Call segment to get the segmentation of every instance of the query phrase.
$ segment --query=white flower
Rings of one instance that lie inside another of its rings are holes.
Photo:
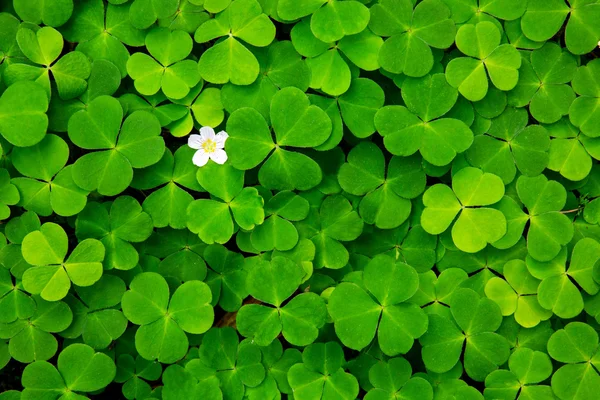
[[[215,134],[214,129],[210,127],[201,127],[199,135],[195,134],[190,135],[188,141],[188,145],[193,149],[197,150],[194,155],[192,160],[195,165],[201,167],[207,164],[209,158],[218,164],[224,164],[227,160],[227,155],[224,149],[225,142],[229,135],[224,131]]]

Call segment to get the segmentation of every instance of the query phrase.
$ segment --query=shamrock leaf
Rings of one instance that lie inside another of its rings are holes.
[[[46,26],[35,31],[26,27],[21,27],[17,33],[17,41],[22,52],[33,65],[17,63],[9,65],[4,73],[4,80],[9,85],[20,80],[34,80],[42,85],[50,98],[50,72],[54,79],[61,99],[66,100],[72,99],[82,94],[87,87],[87,81],[91,72],[91,65],[86,55],[78,51],[69,52],[56,61],[60,55],[64,45],[62,34],[52,27]]]
[[[553,392],[560,398],[593,398],[594,394],[600,387],[600,377],[597,370],[597,360],[598,334],[591,326],[581,322],[573,322],[568,324],[562,329],[557,330],[550,338],[548,342],[548,354],[554,359],[564,364],[553,374],[551,382]]]
[[[68,240],[65,231],[58,225],[54,223],[45,223],[37,230],[30,233],[23,239],[22,252],[24,259],[30,264],[34,266],[23,273],[23,287],[32,294],[40,294],[43,299],[49,301],[55,301],[63,299],[67,294],[71,286],[71,282],[78,286],[90,286],[99,280],[102,275],[102,263],[105,253],[104,245],[99,241],[94,239],[87,239],[80,242],[65,261],[65,257],[68,250]]]
[[[367,27],[370,17],[368,8],[363,4],[359,2],[346,2],[334,0],[325,2],[319,1],[325,5],[312,13],[310,26],[312,31],[316,38],[326,43],[337,41],[349,35],[359,34]],[[281,11],[290,6],[284,3],[281,6]],[[287,16],[287,11],[282,14]]]
[[[558,255],[562,246],[566,245],[573,236],[573,227],[567,216],[559,212],[564,206],[566,202],[566,191],[560,183],[547,179],[543,174],[536,177],[521,176],[517,181],[517,192],[520,199],[526,208],[529,218],[529,228],[527,234],[527,246],[530,256],[539,261],[549,261]]]
[[[91,101],[87,109],[79,111],[70,118],[68,129],[69,137],[73,143],[82,148],[92,150],[101,150],[81,156],[75,163],[73,169],[73,179],[78,186],[87,191],[97,190],[102,195],[117,195],[126,189],[132,181],[133,175],[133,168],[143,168],[157,163],[164,154],[164,141],[160,136],[160,125],[156,117],[144,111],[137,111],[128,116],[123,123],[123,109],[117,100],[108,96],[100,96]]]
[[[140,355],[146,359],[151,360],[157,359],[163,363],[173,363],[184,357],[188,348],[188,339],[185,333],[201,334],[210,329],[214,319],[214,312],[210,303],[212,299],[209,287],[201,281],[188,281],[177,288],[169,300],[169,288],[164,278],[159,274],[152,272],[144,272],[136,276],[130,285],[130,289],[123,295],[122,302],[123,313],[133,323],[140,326],[135,335],[135,342],[136,348]]]
[[[420,339],[422,350],[422,357],[427,369],[439,373],[451,370],[459,360],[464,347],[464,364],[465,370],[470,377],[477,381],[483,381],[486,376],[508,360],[510,352],[507,340],[496,332],[502,323],[502,314],[496,303],[489,299],[480,297],[477,293],[470,289],[463,288],[455,291],[451,298],[450,307],[452,317],[448,318],[438,315],[429,315],[429,327],[427,331]]]
[[[416,225],[410,226],[409,220],[399,227],[392,230],[366,229],[370,227],[366,225],[362,234],[352,245],[352,251],[372,258],[378,254],[384,253],[413,267],[418,272],[424,272],[429,271],[436,261],[435,252],[437,241],[436,237],[425,232],[421,225]]]
[[[412,369],[410,363],[401,357],[393,358],[386,362],[380,361],[369,369],[369,379],[374,388],[370,390],[365,397],[366,400],[389,398],[403,398],[409,400],[416,400],[418,399],[429,400],[433,399],[433,389],[428,381],[420,377],[411,377],[412,373]]]
[[[574,100],[569,109],[569,118],[572,124],[577,127],[588,137],[595,138],[600,136],[600,130],[597,124],[600,119],[600,84],[595,78],[600,72],[600,62],[597,60],[592,60],[585,66],[580,66],[575,74],[572,83],[573,88],[579,96]]]
[[[380,255],[372,259],[366,266],[364,272],[364,288],[353,283],[340,283],[329,297],[328,309],[334,323],[336,333],[344,345],[355,350],[362,349],[371,343],[377,331],[378,343],[384,354],[391,356],[407,353],[411,348],[415,340],[426,332],[428,323],[426,314],[415,304],[406,303],[417,291],[419,282],[417,273],[413,268],[403,263],[397,262],[387,255]],[[394,286],[389,283],[400,281],[405,283],[401,286]],[[376,302],[369,294],[375,297]]]
[[[67,347],[58,355],[57,368],[45,361],[38,361],[26,367],[22,375],[23,396],[29,398],[42,395],[46,398],[57,398],[71,392],[78,392],[87,393],[99,390],[111,383],[116,373],[116,368],[112,359],[104,353],[97,353],[89,346],[76,343]]]
[[[443,74],[436,74],[418,79],[406,79],[402,86],[401,93],[407,107],[401,106],[386,106],[380,109],[375,116],[375,125],[377,129],[384,138],[384,145],[392,154],[405,157],[419,151],[425,160],[434,165],[440,166],[449,164],[457,154],[467,150],[473,142],[473,134],[465,123],[453,118],[439,118],[448,113],[457,100],[457,91],[450,86]]]
[[[24,212],[21,216],[12,218],[6,225],[6,238],[10,241],[6,246],[0,246],[0,265],[9,270],[16,279],[21,279],[24,271],[31,267],[25,260],[22,255],[21,244],[25,236],[32,231],[39,230],[41,224],[38,216],[33,212]]]
[[[218,400],[223,398],[223,394],[220,387],[220,379],[215,375],[216,371],[204,365],[200,360],[196,358],[185,364],[185,368],[178,364],[171,365],[165,369],[162,377],[163,383],[162,398],[165,400],[175,400],[183,398],[193,398],[201,396],[204,398],[212,400]],[[234,390],[234,394],[240,394]],[[243,397],[243,389],[241,395]]]
[[[579,288],[589,295],[596,295],[600,289],[594,277],[597,273],[594,266],[598,259],[595,252],[600,248],[600,244],[592,238],[583,238],[574,246],[568,269],[566,265],[566,250],[563,250],[552,262],[541,263],[531,259],[528,260],[528,269],[540,279],[543,279],[539,287],[539,300],[542,307],[552,311],[562,318],[571,318],[577,315],[583,310],[584,304],[582,294]]]
[[[520,260],[512,260],[503,267],[504,279],[497,277],[492,277],[487,283],[485,287],[485,293],[488,298],[496,302],[499,306],[504,316],[506,316],[514,314],[516,321],[522,326],[528,328],[536,326],[542,321],[549,319],[553,314],[541,306],[538,297],[538,288],[541,281],[530,274],[524,261]]]
[[[226,143],[226,150],[233,167],[243,170],[254,168],[266,159],[259,171],[259,180],[262,185],[270,189],[287,190],[295,189],[304,190],[310,189],[320,183],[322,178],[322,171],[316,162],[304,154],[282,149],[287,146],[303,148],[317,146],[325,142],[330,136],[332,127],[330,118],[321,108],[311,104],[307,96],[297,88],[289,87],[279,91],[271,101],[270,117],[275,136],[275,143],[265,119],[255,110],[250,108],[239,109],[232,114],[227,123],[229,138]]]
[[[35,310],[29,319],[18,319],[8,324],[0,323],[0,336],[4,338],[10,339],[8,343],[8,351],[11,357],[20,362],[25,363],[30,363],[34,361],[44,361],[53,357],[58,349],[58,342],[52,333],[60,332],[66,329],[73,321],[73,314],[68,305],[61,301],[53,302],[48,302],[37,296],[33,296],[35,304],[34,308]]]
[[[510,398],[514,399],[539,398],[554,398],[551,387],[544,385],[536,385],[549,378],[552,373],[552,364],[550,359],[547,354],[527,348],[517,348],[511,355],[508,362],[509,370],[498,370],[494,371],[486,378],[484,394],[493,398]]]
[[[95,349],[105,349],[125,332],[128,323],[127,319],[119,309],[113,309],[119,304],[126,289],[125,284],[122,279],[112,275],[103,275],[101,279],[93,285],[88,287],[80,287],[76,289],[79,301],[74,297],[67,297],[66,301],[72,309],[76,311],[76,321],[66,330],[60,333],[63,337],[74,338],[81,336],[85,343]]]
[[[33,211],[42,216],[49,216],[53,212],[62,216],[72,216],[80,212],[86,206],[88,192],[77,186],[73,180],[73,166],[65,166],[69,156],[69,149],[67,143],[60,137],[49,133],[43,140],[34,146],[23,148],[15,148],[12,153],[13,165],[24,177],[13,178],[12,182],[16,187],[20,195],[19,204],[27,210]]]
[[[521,20],[521,26],[525,35],[530,39],[538,41],[544,41],[549,39],[559,31],[567,17],[570,16],[565,31],[565,43],[569,51],[574,54],[584,54],[593,50],[600,38],[600,31],[597,27],[600,22],[600,6],[595,2],[582,2],[575,0],[571,0],[567,3],[563,0],[553,0],[548,2],[539,0],[533,0],[527,4],[527,10]]]
[[[538,176],[549,164],[549,156],[548,151],[551,147],[549,136],[545,128],[539,125],[527,125],[528,115],[526,109],[507,107],[501,115],[493,119],[489,129],[485,134],[476,136],[471,147],[466,151],[466,157],[470,164],[479,168],[486,172],[492,173],[502,178],[504,183],[508,184],[514,180],[518,169],[524,176]]]
[[[484,249],[488,243],[492,243],[502,238],[507,232],[506,219],[502,213],[496,209],[484,207],[499,202],[504,194],[504,186],[501,179],[497,176],[472,167],[466,167],[457,172],[452,180],[452,190],[448,185],[437,184],[428,189],[423,196],[423,201],[425,208],[421,216],[421,223],[425,231],[431,234],[440,234],[447,230],[457,216],[458,218],[452,228],[452,238],[456,246],[462,251],[473,253]]]
[[[29,0],[13,0],[13,5],[16,12],[22,20],[34,24],[39,24],[43,22],[46,25],[53,27],[59,27],[69,20],[72,14],[74,6],[72,0],[51,0],[42,4],[38,4]]]
[[[345,372],[342,367],[345,362],[343,351],[339,344],[335,342],[317,343],[307,346],[302,353],[302,362],[292,366],[288,372],[288,379],[295,399],[302,400],[320,398],[325,400],[334,399],[352,400],[357,397],[359,390],[358,382],[352,374]]]
[[[162,371],[161,364],[154,361],[150,361],[138,356],[134,359],[130,354],[121,354],[117,360],[117,369],[115,378],[115,382],[124,383],[122,387],[122,392],[126,399],[147,398],[151,397],[152,387],[145,381],[155,381],[160,378]]]
[[[232,327],[212,328],[203,336],[201,345],[198,351],[200,364],[191,368],[197,368],[203,372],[203,379],[211,379],[216,376],[223,392],[223,398],[242,399],[248,387],[256,387],[265,379],[265,369],[261,363],[262,355],[260,348],[255,344],[246,339],[240,343],[237,333]]]
[[[446,76],[450,85],[458,89],[461,94],[471,101],[478,101],[484,98],[488,91],[488,76],[496,88],[505,91],[513,89],[517,84],[519,77],[519,69],[521,65],[521,58],[517,50],[511,45],[506,44],[501,45],[501,32],[492,22],[484,21],[473,25],[468,24],[461,26],[456,35],[456,44],[460,51],[470,57],[461,57],[453,59],[446,68]]]
[[[247,288],[247,272],[243,269],[245,262],[242,255],[228,250],[223,245],[214,244],[205,248],[203,256],[210,268],[206,282],[209,286],[213,294],[213,306],[218,305],[226,311],[231,312],[236,311],[241,307],[243,299],[247,297],[248,293]]]
[[[420,159],[417,155],[406,158],[402,157],[392,157],[388,167],[387,177],[385,173],[385,163],[383,153],[375,144],[368,142],[362,142],[351,150],[348,156],[348,162],[340,168],[338,180],[342,188],[353,195],[364,196],[360,202],[359,209],[362,218],[366,223],[375,224],[378,228],[389,229],[399,227],[409,216],[412,208],[410,200],[421,194],[425,187],[426,176],[422,168]]]
[[[32,298],[23,291],[20,283],[13,282],[11,274],[8,270],[3,268],[4,269],[0,269],[0,323],[11,323],[19,319],[26,319],[31,317],[35,310],[35,304]]]
[[[262,225],[257,225],[251,234],[251,242],[253,247],[260,251],[269,251],[276,249],[279,251],[287,251],[292,249],[298,242],[299,237],[297,229],[291,221],[299,221],[305,219],[309,212],[309,204],[307,200],[300,196],[290,191],[280,191],[267,202],[265,206],[265,210],[267,217]]]
[[[167,28],[159,27],[153,29],[146,35],[145,42],[151,57],[143,53],[134,53],[127,62],[127,71],[134,81],[136,89],[143,95],[153,95],[162,89],[163,93],[168,97],[176,99],[181,99],[188,95],[190,89],[200,82],[200,76],[198,72],[196,63],[192,60],[184,60],[190,53],[194,44],[188,33],[180,30],[171,31]]]
[[[133,268],[137,265],[139,258],[138,251],[130,244],[144,241],[151,235],[153,226],[151,217],[146,213],[134,198],[127,196],[121,196],[111,203],[102,203],[90,202],[78,216],[76,222],[76,235],[81,240],[90,238],[100,240],[106,249],[106,257],[104,261],[104,269],[113,269],[128,270]]]
[[[187,219],[187,208],[194,198],[187,190],[198,191],[202,190],[195,177],[197,170],[190,161],[195,150],[183,145],[174,154],[167,148],[160,161],[149,167],[135,170],[131,186],[141,190],[157,189],[145,198],[142,207],[150,216],[155,227],[160,228],[169,226],[175,229],[180,229],[186,227]]]
[[[4,92],[0,98],[0,134],[11,144],[21,147],[25,147],[32,146],[40,142],[45,137],[48,126],[48,118],[46,114],[49,104],[48,96],[44,91],[43,87],[35,82],[25,81],[21,81],[12,85]]]
[[[8,218],[11,213],[9,206],[15,205],[20,202],[20,195],[17,187],[11,181],[9,173],[6,169],[0,169],[0,220],[4,220]]]
[[[600,154],[598,146],[598,138],[589,137],[581,132],[568,121],[564,116],[561,120],[554,124],[548,126],[548,132],[552,137],[550,145],[549,160],[548,169],[558,172],[567,179],[575,181],[583,179],[589,175],[593,164],[592,159],[600,158]]]
[[[275,257],[269,262],[260,262],[248,272],[247,289],[250,295],[261,302],[274,306],[275,308],[257,304],[244,305],[238,312],[236,320],[238,331],[246,337],[252,337],[253,342],[261,346],[268,346],[281,332],[286,340],[294,345],[305,346],[313,342],[317,337],[319,330],[325,323],[326,309],[323,299],[314,293],[304,293],[296,296],[283,307],[283,302],[289,298],[298,288],[305,273],[303,269],[296,263],[284,257]]]
[[[234,220],[242,228],[246,230],[252,230],[254,226],[264,223],[264,201],[256,188],[248,187],[244,188],[244,172],[236,169],[230,165],[219,165],[215,163],[210,163],[198,170],[197,177],[199,184],[222,201],[205,199],[195,200],[188,205],[187,212],[187,226],[190,231],[197,233],[202,240],[208,244],[217,243],[226,243],[234,233]]]
[[[382,0],[371,7],[371,19],[368,25],[372,31],[381,36],[389,36],[381,48],[379,54],[379,63],[384,70],[396,74],[403,73],[408,76],[415,77],[421,77],[430,72],[434,63],[433,54],[431,48],[446,49],[453,44],[456,31],[454,21],[450,19],[451,13],[450,9],[440,0],[426,0],[421,2],[413,9],[414,3],[409,0]]]
[[[519,71],[519,80],[515,88],[508,93],[509,104],[519,108],[529,104],[529,110],[532,116],[539,122],[548,124],[556,122],[563,116],[569,114],[569,109],[576,96],[572,88],[567,84],[573,79],[577,66],[574,56],[568,52],[562,50],[557,44],[548,42],[540,49],[531,52],[529,59],[523,58],[521,67]]]
[[[457,24],[461,24],[467,22],[471,22],[479,20],[488,20],[489,16],[508,21],[512,21],[522,16],[527,8],[527,4],[517,0],[502,0],[493,2],[489,2],[484,0],[469,0],[465,1],[457,0],[444,0],[444,3],[452,10],[452,17]]]
[[[152,0],[134,0],[129,9],[129,19],[134,27],[140,29],[144,29],[148,28],[155,23],[157,19],[161,19],[170,17],[178,11],[179,0],[166,0],[162,1]],[[118,1],[118,3],[122,3],[124,1]]]
[[[130,20],[129,11],[132,3],[120,5],[110,2],[106,4],[100,0],[87,0],[75,3],[74,13],[78,16],[69,20],[60,30],[68,42],[78,43],[76,49],[86,55],[94,62],[98,60],[108,60],[117,67],[122,78],[128,75],[126,65],[130,55],[126,45],[136,47],[143,46],[146,32],[135,27],[132,23],[135,19]]]
[[[253,46],[260,47],[268,46],[275,37],[275,27],[267,15],[263,13],[261,5],[257,0],[236,0],[228,7],[214,18],[204,22],[196,31],[194,37],[195,42],[204,43],[223,36],[229,36],[203,53],[199,60],[198,67],[202,78],[209,82],[220,84],[230,82],[237,85],[249,85],[255,81],[259,72],[259,64],[254,54],[238,41],[239,39]]]
[[[63,100],[56,96],[52,96],[52,100],[48,111],[49,123],[49,130],[56,132],[68,132],[68,123],[72,115],[81,110],[86,108],[92,100],[99,96],[106,95],[110,96],[116,92],[121,83],[120,74],[119,70],[112,62],[98,58],[92,65],[87,87],[83,94],[77,98],[68,100]]]
[[[314,264],[315,268],[341,269],[348,263],[349,253],[347,249],[341,242],[349,242],[359,237],[363,229],[364,223],[347,199],[340,195],[327,196],[320,204],[318,211],[314,208],[308,218],[297,225],[301,236],[311,240],[316,249]]]

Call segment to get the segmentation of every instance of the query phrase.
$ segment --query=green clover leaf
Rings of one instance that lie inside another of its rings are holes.
[[[379,54],[379,63],[384,70],[396,74],[403,73],[408,76],[415,77],[424,76],[433,69],[434,59],[431,47],[438,49],[445,49],[453,45],[456,32],[455,22],[450,18],[451,10],[440,0],[426,0],[421,2],[415,7],[411,0],[385,0],[379,2],[371,7],[371,19],[368,25],[372,31],[381,36],[390,36],[381,47]]]
[[[572,124],[577,127],[588,137],[595,138],[600,136],[600,131],[597,124],[600,117],[599,104],[600,106],[600,83],[596,81],[596,77],[600,71],[600,63],[596,60],[592,60],[585,66],[580,66],[575,74],[572,83],[573,88],[580,97],[576,98],[571,105],[569,111],[569,118]]]
[[[123,109],[117,100],[108,96],[100,96],[91,101],[87,109],[79,111],[73,115],[69,121],[69,138],[78,146],[84,149],[95,150],[101,150],[81,156],[75,163],[73,169],[73,179],[78,186],[85,190],[91,191],[95,190],[104,195],[116,195],[124,191],[132,181],[133,175],[133,168],[143,168],[155,164],[162,158],[164,151],[164,141],[160,136],[161,131],[158,119],[149,113],[142,111],[137,111],[129,115],[123,122]],[[91,166],[100,165],[100,168]]]
[[[301,148],[317,146],[325,142],[330,137],[332,126],[331,121],[325,111],[311,104],[307,96],[297,88],[289,87],[279,91],[272,99],[270,112],[272,126],[275,133],[275,143],[265,119],[255,110],[250,108],[239,109],[232,114],[227,123],[229,138],[226,143],[226,149],[231,163],[236,169],[247,170],[255,167],[266,159],[259,172],[259,180],[262,185],[270,189],[287,190],[295,189],[306,190],[315,186],[321,182],[322,174],[320,167],[314,160],[304,154],[285,150],[281,147],[297,147]]]
[[[517,181],[517,192],[520,199],[527,210],[530,222],[527,237],[527,246],[530,256],[539,261],[549,261],[558,255],[562,246],[566,245],[573,236],[573,227],[567,216],[559,212],[564,206],[566,202],[566,191],[562,185],[556,181],[548,180],[543,174],[536,177],[521,176]]]
[[[203,190],[196,180],[196,168],[190,161],[195,151],[187,146],[182,146],[174,154],[167,148],[160,161],[149,167],[135,170],[131,186],[141,190],[155,189],[142,203],[143,210],[149,214],[155,227],[160,228],[168,226],[175,229],[180,229],[186,227],[187,219],[186,209],[194,199],[188,190],[197,191]]]
[[[501,45],[501,32],[492,22],[485,21],[472,25],[468,24],[461,26],[456,35],[456,44],[460,51],[470,57],[461,57],[453,59],[446,68],[446,76],[450,85],[456,88],[466,98],[471,101],[478,101],[484,98],[488,91],[488,76],[496,88],[505,91],[509,91],[517,85],[519,77],[519,69],[521,65],[521,58],[517,50],[510,44]]]
[[[466,167],[457,172],[452,181],[452,190],[448,185],[438,184],[433,186],[426,191],[423,197],[425,208],[421,217],[421,223],[426,232],[433,234],[440,234],[447,230],[458,214],[459,216],[452,228],[452,238],[456,246],[462,251],[473,253],[484,249],[488,243],[492,243],[502,238],[507,233],[507,226],[506,219],[501,212],[493,208],[481,207],[492,205],[501,200],[504,193],[504,185],[499,177],[472,167]]]
[[[97,353],[89,346],[82,344],[72,344],[64,349],[58,356],[57,368],[45,361],[38,361],[27,366],[22,377],[22,383],[24,387],[23,396],[29,398],[40,395],[50,398],[56,398],[70,392],[92,392],[102,389],[111,383],[116,373],[116,367],[113,360],[104,353]]]
[[[135,336],[136,349],[143,358],[150,360],[158,359],[159,362],[171,364],[184,357],[188,348],[188,339],[185,332],[200,334],[208,331],[214,321],[214,311],[210,304],[212,297],[209,287],[201,281],[188,281],[177,288],[169,300],[169,288],[166,281],[161,275],[151,272],[144,272],[136,276],[130,285],[130,289],[123,295],[122,302],[123,313],[134,324],[141,325]]]
[[[67,295],[72,283],[78,286],[90,286],[99,280],[102,275],[102,264],[105,254],[104,246],[100,241],[93,239],[87,239],[80,242],[71,253],[69,257],[65,260],[68,249],[68,241],[66,233],[59,225],[52,223],[45,223],[37,230],[30,233],[23,239],[22,250],[23,258],[30,264],[34,266],[23,273],[23,287],[32,294],[40,294],[43,299],[49,301],[55,301],[63,299]]]
[[[572,54],[562,50],[557,44],[548,42],[541,48],[530,53],[529,57],[522,57],[522,65],[519,71],[519,80],[516,86],[508,94],[509,104],[519,108],[529,104],[529,110],[531,114],[537,121],[547,124],[557,122],[563,116],[569,114],[569,109],[576,96],[572,89],[568,84],[573,78],[577,68],[576,60]]]
[[[128,75],[126,65],[130,55],[126,45],[136,47],[144,45],[146,32],[135,27],[130,20],[129,11],[132,3],[120,5],[110,3],[106,4],[100,0],[87,0],[75,3],[74,13],[78,17],[70,19],[60,30],[68,42],[78,42],[77,50],[88,56],[92,61],[101,60],[108,60],[117,67],[122,79]]]
[[[19,204],[27,210],[33,211],[42,216],[48,216],[54,213],[61,216],[72,216],[77,214],[86,206],[88,193],[76,185],[73,179],[73,166],[65,166],[69,156],[69,149],[67,143],[60,137],[49,133],[43,140],[34,146],[23,148],[15,148],[12,153],[13,165],[24,177],[13,178],[12,182],[18,189],[20,196]]]
[[[69,327],[73,320],[73,313],[67,304],[61,301],[52,302],[48,302],[37,296],[33,296],[35,304],[35,310],[32,316],[28,319],[18,319],[8,324],[0,323],[0,329],[1,337],[9,339],[8,346],[8,351],[11,357],[20,362],[25,363],[30,363],[36,361],[46,361],[54,356],[58,348],[58,342],[52,333],[60,332]]]
[[[365,266],[364,277],[364,285],[365,289],[353,283],[340,283],[330,296],[328,306],[329,312],[334,322],[336,333],[344,345],[356,350],[362,349],[371,343],[377,331],[378,343],[384,353],[390,356],[407,353],[411,348],[415,340],[426,332],[428,323],[426,314],[415,304],[406,303],[417,291],[419,282],[417,273],[412,267],[400,262],[396,262],[390,257],[383,255],[374,258]],[[397,286],[389,284],[396,281],[402,281],[405,285]],[[368,293],[375,297],[378,301],[374,301]]]
[[[552,364],[550,359],[547,354],[527,348],[518,348],[511,355],[509,359],[509,370],[498,370],[491,373],[485,380],[486,389],[484,391],[485,395],[494,398],[498,397],[505,398],[549,398],[554,398],[552,390],[549,386],[537,384],[549,378],[552,373]]]
[[[203,53],[199,60],[198,67],[202,78],[209,82],[221,84],[229,82],[238,85],[251,85],[259,75],[259,65],[255,55],[237,40],[239,39],[253,46],[260,47],[268,46],[275,39],[275,27],[267,15],[263,11],[260,3],[255,0],[237,0],[214,18],[203,23],[195,33],[194,38],[196,42],[203,43],[224,36],[229,36]]]
[[[21,81],[12,85],[4,92],[0,98],[0,133],[10,144],[21,147],[25,147],[32,146],[38,143],[45,137],[48,126],[48,117],[46,114],[49,104],[49,99],[42,86],[34,82],[26,81]]]
[[[547,130],[539,125],[527,125],[528,119],[528,113],[525,109],[508,107],[501,115],[493,119],[487,133],[475,137],[473,144],[466,152],[466,157],[470,164],[483,170],[501,177],[505,184],[511,183],[514,179],[518,170],[526,176],[538,176],[549,164],[550,158],[548,152],[552,146]]]
[[[571,322],[562,329],[556,331],[550,338],[548,342],[548,353],[553,359],[566,364],[562,366],[553,374],[551,382],[553,392],[558,396],[564,398],[592,398],[600,386],[600,377],[597,370],[597,359],[598,333],[590,326],[581,322]]]
[[[288,251],[295,247],[298,242],[299,236],[297,229],[291,221],[300,221],[306,218],[309,212],[309,204],[307,200],[300,196],[290,191],[280,191],[267,202],[265,206],[265,210],[267,217],[262,225],[257,225],[251,234],[251,242],[253,247],[260,251],[269,251],[276,249],[279,251]]]
[[[179,30],[171,31],[167,28],[159,27],[153,29],[146,35],[145,42],[151,57],[144,53],[134,53],[127,62],[127,71],[134,81],[136,89],[143,95],[155,95],[160,89],[168,97],[175,99],[181,99],[188,95],[190,89],[199,83],[200,77],[196,63],[192,60],[184,60],[190,53],[194,44],[188,33]]]
[[[34,24],[39,24],[43,22],[46,25],[53,27],[59,27],[68,21],[72,14],[74,6],[72,0],[51,0],[42,4],[39,4],[30,0],[14,0],[13,5],[16,12],[22,20]]]
[[[492,2],[485,0],[469,0],[465,1],[457,0],[444,0],[444,3],[452,10],[452,17],[457,24],[476,21],[482,19],[493,17],[507,21],[512,21],[522,16],[527,8],[527,4],[517,0],[503,0]]]
[[[65,300],[77,315],[76,321],[66,330],[60,333],[63,337],[76,338],[81,336],[86,344],[97,350],[106,348],[124,334],[128,323],[127,319],[120,310],[113,308],[118,306],[126,289],[125,284],[122,279],[112,275],[105,275],[94,285],[87,287],[80,287],[76,289],[79,301],[74,297],[70,297]]]
[[[90,202],[78,216],[76,222],[76,235],[81,240],[90,238],[100,240],[106,249],[106,257],[103,262],[106,270],[112,269],[127,270],[134,268],[137,264],[139,259],[138,253],[131,243],[142,242],[150,237],[153,229],[152,219],[142,208],[134,198],[127,196],[121,196],[111,203],[102,203]]]
[[[85,54],[77,51],[71,51],[56,61],[60,55],[63,48],[63,38],[60,32],[51,27],[47,26],[36,31],[22,26],[17,33],[17,41],[22,52],[33,65],[17,63],[10,64],[4,73],[4,81],[9,85],[22,80],[34,80],[43,86],[49,97],[51,92],[50,81],[50,72],[52,73],[60,98],[66,100],[75,98],[82,94],[87,88],[87,81],[91,72],[91,64]]]
[[[412,369],[410,363],[401,357],[393,358],[386,362],[380,361],[369,369],[369,379],[374,388],[369,391],[364,398],[367,400],[374,400],[386,398],[403,398],[409,400],[416,400],[418,399],[429,400],[433,399],[433,389],[428,381],[420,377],[411,377],[412,373]]]
[[[11,274],[8,270],[3,268],[4,269],[0,269],[0,323],[11,323],[19,319],[26,319],[31,317],[35,310],[35,303],[33,299],[23,291],[22,285],[13,281]]]
[[[384,156],[380,149],[374,144],[369,142],[363,142],[352,149],[348,155],[348,162],[340,168],[338,180],[342,188],[353,195],[364,196],[360,202],[359,209],[361,216],[366,223],[375,224],[378,228],[387,229],[396,228],[406,221],[412,209],[410,200],[420,195],[425,188],[426,175],[423,171],[419,156],[403,157],[393,157],[389,164],[386,177]]]
[[[296,263],[284,257],[275,257],[269,262],[260,262],[248,272],[247,288],[250,295],[261,302],[274,306],[274,308],[259,304],[244,305],[238,312],[236,320],[239,332],[246,337],[251,337],[254,342],[261,346],[268,346],[281,332],[286,340],[292,344],[300,346],[305,346],[313,342],[317,337],[320,328],[324,325],[326,316],[326,308],[323,299],[314,293],[304,293],[296,296],[283,307],[283,302],[289,298],[298,288],[305,273],[303,269]]]
[[[438,166],[447,165],[460,153],[468,149],[473,141],[473,133],[465,123],[457,119],[451,118],[439,118],[448,113],[455,103],[458,96],[456,90],[451,87],[441,73],[418,79],[406,79],[402,86],[402,95],[407,107],[401,106],[386,106],[380,109],[375,116],[375,125],[377,129],[384,138],[384,145],[392,154],[405,157],[419,151],[425,160],[434,165]]]
[[[202,240],[208,244],[216,243],[225,244],[232,237],[234,230],[234,220],[242,229],[251,230],[257,225],[263,224],[264,218],[264,201],[256,188],[248,187],[244,188],[244,171],[237,170],[229,164],[221,165],[212,162],[197,170],[197,177],[198,181],[202,187],[222,201],[205,199],[195,200],[188,205],[187,212],[187,226],[193,233],[197,233]]]
[[[533,0],[527,4],[527,9],[521,20],[521,25],[523,32],[529,39],[537,41],[544,41],[549,39],[559,31],[567,17],[569,17],[565,32],[565,43],[570,52],[574,54],[584,54],[589,52],[595,47],[600,36],[600,31],[597,27],[600,22],[600,6],[594,1],[590,2],[573,0],[567,3],[563,0],[555,0],[549,1]]]
[[[496,302],[499,306],[504,316],[514,315],[517,322],[522,326],[528,328],[536,326],[542,321],[549,319],[553,314],[541,306],[538,297],[538,288],[541,282],[530,274],[524,261],[520,260],[513,260],[506,264],[503,270],[505,279],[497,277],[492,277],[487,283],[485,287],[485,293],[488,298]]]
[[[335,342],[317,343],[307,346],[302,354],[302,362],[292,366],[288,373],[288,379],[295,397],[299,400],[306,400],[316,398],[327,400],[339,399],[348,400],[355,399],[359,391],[359,386],[357,380],[352,374],[345,372],[342,366],[345,361],[341,346]]]
[[[212,328],[203,336],[201,345],[198,351],[200,364],[191,368],[204,369],[202,379],[211,380],[215,375],[225,395],[230,398],[242,398],[248,387],[256,387],[264,380],[266,372],[262,363],[262,354],[260,347],[246,339],[240,343],[236,331],[232,327]]]
[[[117,360],[117,370],[114,382],[123,383],[122,392],[126,399],[145,398],[150,397],[152,390],[151,386],[145,380],[153,381],[157,380],[161,377],[162,369],[161,364],[156,362],[147,360],[139,356],[134,359],[130,354],[121,354]]]
[[[245,262],[243,256],[237,253],[227,250],[223,245],[214,244],[205,248],[203,256],[210,268],[206,282],[209,286],[213,294],[213,306],[219,305],[220,307],[229,312],[237,311],[242,305],[243,299],[247,297],[248,293],[247,286],[247,271],[243,269]]]
[[[463,346],[466,340],[464,350],[464,362],[465,370],[470,377],[477,381],[483,381],[486,376],[508,360],[510,352],[507,340],[496,332],[502,323],[502,314],[496,303],[489,299],[480,297],[477,293],[470,289],[463,288],[455,291],[451,298],[450,307],[452,318],[448,318],[438,315],[429,315],[429,327],[426,333],[419,339],[422,346],[422,355],[425,365],[428,369],[438,373],[446,372],[456,365],[463,351]]]

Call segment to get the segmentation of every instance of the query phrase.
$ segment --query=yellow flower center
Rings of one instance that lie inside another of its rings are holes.
[[[216,151],[216,149],[217,145],[215,141],[210,139],[208,139],[203,142],[202,147],[206,153],[212,153]]]

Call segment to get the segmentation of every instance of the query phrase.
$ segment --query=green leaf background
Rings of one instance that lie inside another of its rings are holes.
[[[355,400],[597,400],[600,389],[600,0],[7,0],[0,3],[0,400],[80,400],[84,399],[171,400]],[[200,168],[194,164],[214,143],[223,152]],[[215,131],[215,143],[202,142]]]

